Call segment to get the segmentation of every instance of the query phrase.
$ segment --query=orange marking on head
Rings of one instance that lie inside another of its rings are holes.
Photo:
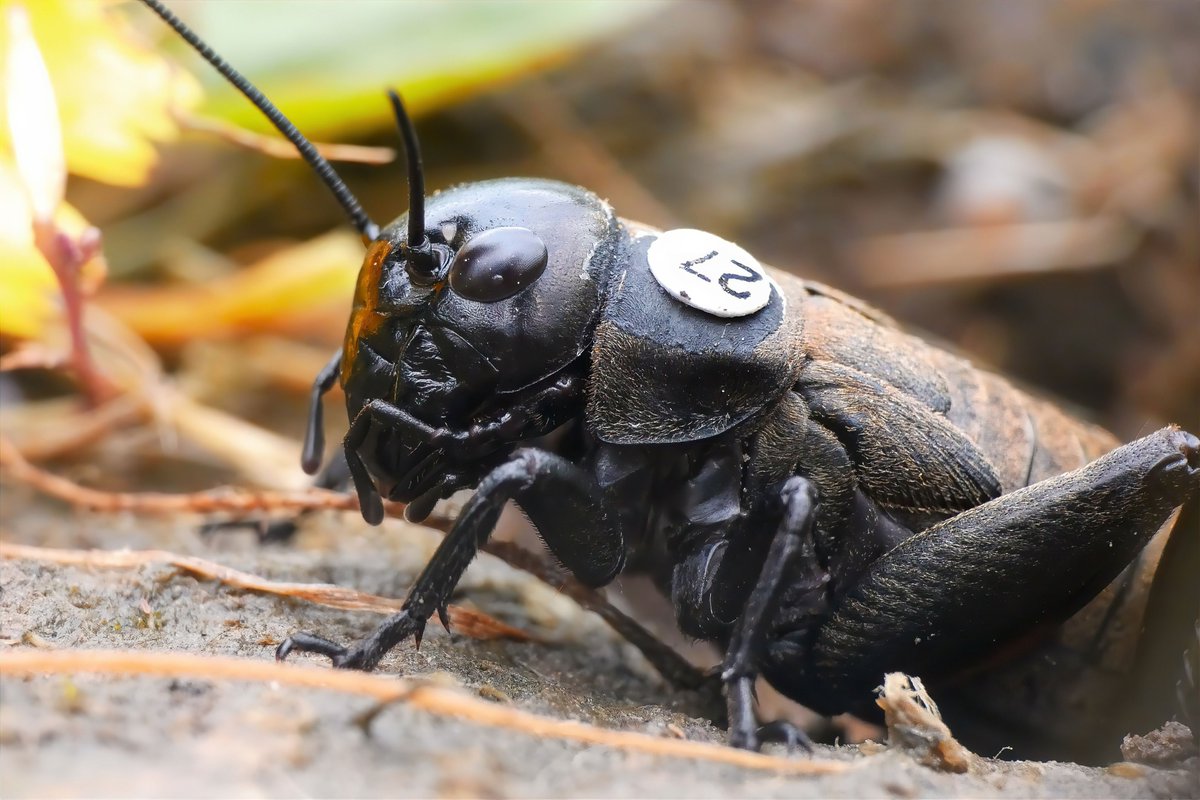
[[[343,356],[340,379],[344,386],[356,359],[358,342],[362,336],[369,332],[366,328],[369,319],[375,315],[375,310],[378,306],[379,288],[381,283],[383,266],[392,249],[392,244],[385,240],[377,240],[370,245],[359,273],[354,296],[353,308],[349,321],[343,348]]]

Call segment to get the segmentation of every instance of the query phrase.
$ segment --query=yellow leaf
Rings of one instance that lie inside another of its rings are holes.
[[[95,301],[145,339],[158,346],[183,344],[186,340],[227,336],[250,330],[271,330],[313,335],[312,318],[334,309],[340,326],[345,317],[363,255],[361,239],[350,231],[336,231],[277,252],[222,279],[197,285],[159,287],[107,286]]]
[[[33,32],[57,95],[69,172],[116,185],[141,185],[158,158],[152,142],[174,139],[179,132],[171,109],[189,109],[199,102],[200,90],[193,77],[173,67],[152,50],[138,44],[134,31],[102,0],[35,0],[25,3]],[[14,0],[0,0],[0,42],[8,42],[7,13]],[[0,125],[0,149],[9,149],[8,125]]]
[[[18,172],[29,195],[34,215],[38,220],[49,221],[63,199],[66,177],[61,130],[54,91],[38,46],[30,28],[28,14],[23,5],[11,5],[6,16],[8,30],[5,86],[10,138]]]
[[[17,175],[14,165],[6,158],[0,156],[0,334],[24,338],[36,338],[57,314],[58,283],[49,265],[34,245],[31,208],[27,194]],[[76,210],[61,203],[54,215],[55,224],[69,234],[77,235],[89,227],[86,221]]]

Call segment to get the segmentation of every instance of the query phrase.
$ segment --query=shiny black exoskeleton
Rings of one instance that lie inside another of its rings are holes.
[[[1123,570],[1198,484],[1200,442],[1171,428],[1114,451],[1107,435],[1024,396],[1005,382],[899,332],[886,318],[823,287],[776,274],[769,305],[744,319],[721,319],[671,299],[650,274],[646,251],[659,234],[623,224],[601,200],[575,187],[548,181],[515,179],[465,185],[430,198],[423,234],[445,253],[434,273],[413,275],[405,256],[407,217],[384,229],[372,245],[360,277],[339,371],[351,421],[345,449],[368,519],[382,518],[378,495],[409,503],[408,516],[421,519],[437,500],[465,487],[477,492],[412,590],[405,610],[351,649],[303,634],[281,648],[325,652],[339,666],[369,669],[401,639],[420,636],[427,618],[441,609],[507,500],[523,508],[555,556],[586,584],[602,586],[626,567],[650,571],[673,600],[681,629],[725,648],[732,740],[745,747],[759,742],[751,701],[752,680],[760,673],[782,692],[823,712],[866,711],[885,671],[900,669],[948,681],[1040,627],[1051,628],[1070,617]],[[527,286],[496,300],[464,297],[453,288],[463,252],[491,231],[500,231],[485,260],[540,272]],[[530,446],[555,431],[554,445]],[[1022,423],[1018,432],[987,423]]]
[[[583,583],[602,587],[624,569],[648,571],[673,601],[681,630],[721,646],[732,744],[754,748],[765,737],[799,738],[787,725],[757,726],[752,684],[759,675],[787,695],[824,713],[871,711],[872,691],[894,669],[918,674],[966,720],[956,729],[977,747],[1006,742],[1020,728],[1025,740],[1069,741],[1082,716],[1103,713],[1103,696],[1120,690],[1119,679],[1093,668],[1110,650],[1126,646],[1114,632],[1138,626],[1142,606],[1128,589],[1149,582],[1173,512],[1200,487],[1200,439],[1171,427],[1126,445],[958,358],[905,334],[886,315],[832,289],[758,267],[744,251],[700,232],[658,232],[621,220],[605,202],[579,187],[544,180],[512,179],[466,184],[425,199],[413,128],[393,95],[409,157],[410,213],[380,231],[339,194],[368,243],[343,348],[317,379],[305,463],[311,472],[321,464],[320,397],[338,381],[345,391],[350,424],[343,448],[364,515],[376,524],[384,517],[381,496],[406,503],[409,518],[424,519],[436,501],[466,487],[476,490],[397,614],[350,648],[304,633],[282,643],[279,658],[298,650],[327,654],[338,667],[371,669],[402,639],[420,638],[429,617],[443,612],[455,586],[510,499],[524,510],[554,555]],[[1067,691],[1085,685],[1098,700],[1079,703]]]

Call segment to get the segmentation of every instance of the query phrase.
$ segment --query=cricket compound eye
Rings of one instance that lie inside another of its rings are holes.
[[[485,231],[473,237],[460,248],[452,261],[449,272],[450,289],[466,299],[487,303],[496,302],[512,296],[537,280],[547,267],[548,253],[545,243],[533,231],[519,227],[501,227]]]

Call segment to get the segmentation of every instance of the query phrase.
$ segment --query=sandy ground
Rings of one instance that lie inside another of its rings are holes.
[[[837,775],[798,776],[537,737],[441,717],[398,704],[389,705],[364,726],[360,717],[374,705],[369,698],[270,683],[75,675],[25,678],[6,675],[0,685],[0,788],[5,797],[241,797],[245,796],[414,797],[962,797],[1200,797],[1200,773],[1127,764],[1100,770],[1065,764],[976,760],[966,774],[950,774],[923,767],[898,749],[866,755],[856,747],[819,747],[812,759],[845,762],[850,767]],[[635,651],[596,617],[527,575],[485,555],[467,573],[457,599],[535,634],[540,642],[476,641],[431,626],[420,651],[401,645],[381,665],[381,673],[419,676],[501,705],[608,728],[720,743],[723,732],[693,715],[700,699],[668,687]],[[379,617],[249,593],[185,575],[165,566],[97,570],[8,557],[0,562],[0,653],[29,652],[35,648],[170,651],[270,661],[274,644],[300,628],[346,642],[368,631]],[[4,486],[0,524],[4,541],[53,547],[166,548],[278,580],[326,582],[399,597],[436,545],[437,534],[393,523],[372,531],[346,513],[314,516],[294,547],[257,547],[246,534],[223,534],[207,542],[197,535],[195,518],[168,521],[79,513],[33,498],[21,487]]]

